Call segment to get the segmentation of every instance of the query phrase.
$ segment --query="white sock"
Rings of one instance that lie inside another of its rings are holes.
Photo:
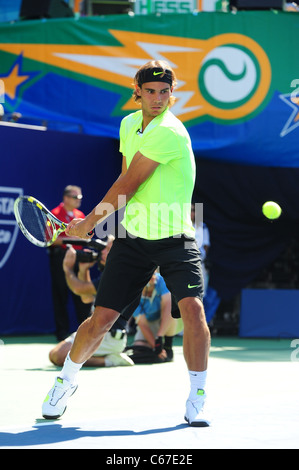
[[[79,364],[72,361],[68,353],[66,358],[61,372],[59,375],[60,378],[68,380],[70,383],[74,383],[76,374],[77,374],[83,365],[84,363]]]
[[[197,392],[200,390],[205,390],[206,380],[207,374],[207,370],[201,372],[197,371],[189,371],[190,383],[191,387],[189,397],[190,400],[195,401],[200,393]]]

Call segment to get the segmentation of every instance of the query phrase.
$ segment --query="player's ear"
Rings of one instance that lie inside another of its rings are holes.
[[[135,85],[136,96],[137,95],[139,98],[141,95],[141,88],[137,85]]]

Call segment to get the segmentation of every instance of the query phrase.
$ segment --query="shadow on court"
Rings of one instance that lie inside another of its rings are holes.
[[[50,424],[48,425],[36,425],[31,429],[27,431],[16,433],[4,432],[0,432],[0,437],[1,447],[12,447],[35,446],[40,446],[61,443],[69,441],[72,441],[86,437],[94,438],[134,436],[134,437],[166,433],[180,430],[184,428],[189,429],[188,424],[181,424],[171,427],[152,429],[137,432],[132,430],[98,430],[92,431],[84,430],[79,427],[64,427],[59,424]]]

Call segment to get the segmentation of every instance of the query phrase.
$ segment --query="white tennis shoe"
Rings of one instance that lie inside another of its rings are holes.
[[[63,414],[65,412],[68,398],[74,394],[77,389],[78,385],[76,384],[72,384],[65,379],[57,377],[55,381],[54,385],[48,393],[43,403],[42,408],[42,414],[45,419],[56,419],[60,418]]]
[[[184,418],[190,426],[197,427],[205,427],[210,426],[211,421],[207,417],[204,411],[204,405],[206,397],[206,393],[202,390],[198,390],[198,398],[194,401],[188,399],[186,403],[186,412]]]

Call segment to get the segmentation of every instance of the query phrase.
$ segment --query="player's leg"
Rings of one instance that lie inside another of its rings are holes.
[[[146,261],[146,252],[142,251],[136,247],[136,242],[132,245],[132,240],[116,239],[113,244],[102,275],[95,303],[96,307],[92,315],[83,322],[78,329],[74,343],[66,359],[62,370],[54,385],[48,394],[43,404],[43,417],[50,419],[55,419],[61,416],[65,411],[68,398],[76,391],[75,377],[85,362],[90,358],[100,345],[104,336],[110,329],[118,317],[120,313],[127,305],[131,307],[124,318],[128,319],[132,314],[136,299],[140,298],[142,290],[152,275],[157,266],[150,260]]]
[[[94,310],[92,316],[86,319],[78,328],[74,343],[72,346],[69,356],[73,362],[78,364],[83,363],[89,359],[98,348],[103,340],[104,336],[111,328],[119,316],[119,312],[109,308],[97,306]]]
[[[210,332],[207,325],[202,301],[195,297],[187,297],[178,302],[182,319],[184,323],[183,349],[184,353],[184,357],[188,368],[190,380],[190,392],[186,404],[185,419],[190,426],[209,426],[210,422],[204,410],[204,406],[206,398],[206,394],[205,390],[207,373],[208,359],[210,347]]]
[[[160,271],[165,280],[167,286],[172,293],[178,304],[181,318],[184,324],[184,330],[183,347],[185,360],[188,368],[190,380],[190,393],[186,403],[186,411],[185,418],[190,425],[195,426],[205,426],[209,425],[209,421],[203,414],[203,407],[206,396],[205,389],[210,341],[210,333],[206,321],[204,309],[202,301],[204,289],[202,276],[200,254],[197,246],[194,240],[183,237],[170,242],[174,245],[172,249],[167,251],[160,265]]]
[[[183,348],[185,360],[189,370],[198,371],[204,371],[207,369],[210,344],[210,332],[207,324],[203,305],[200,299],[196,297],[188,297],[181,300],[178,305],[184,325]]]
[[[58,378],[56,377],[54,385],[48,393],[43,403],[42,410],[43,417],[47,419],[56,419],[62,416],[66,409],[68,400],[75,392],[77,388],[76,379],[77,374],[85,362],[90,358],[100,345],[106,332],[110,329],[118,317],[118,312],[108,308],[97,307],[94,311],[92,316],[85,320],[79,327],[73,344],[70,353],[68,353],[61,371]]]

